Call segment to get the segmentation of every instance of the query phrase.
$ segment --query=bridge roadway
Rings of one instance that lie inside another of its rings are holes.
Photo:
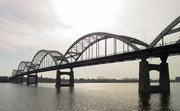
[[[160,57],[162,55],[167,55],[171,56],[178,55],[180,54],[180,43],[176,43],[176,44],[167,45],[163,46],[150,48],[146,49],[141,49],[143,50],[129,52],[113,55],[108,56],[104,57],[97,58],[81,61],[77,61],[79,62],[65,64],[54,66],[49,67],[45,68],[38,69],[26,72],[21,72],[23,73],[14,76],[13,78],[30,74],[35,73],[43,72],[47,71],[51,71],[59,69],[75,68],[76,67],[88,66],[102,64],[118,62],[128,61],[142,59],[143,57],[147,58],[151,58]]]

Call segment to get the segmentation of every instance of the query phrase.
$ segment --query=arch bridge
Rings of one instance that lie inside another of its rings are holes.
[[[74,75],[73,68],[78,67],[109,63],[125,61],[134,60],[140,59],[139,82],[139,92],[170,92],[169,77],[168,64],[166,61],[168,56],[179,55],[180,51],[180,39],[178,38],[175,42],[169,43],[165,42],[166,37],[170,35],[175,35],[179,34],[180,30],[179,24],[180,20],[180,15],[171,23],[153,40],[151,44],[149,44],[135,38],[123,35],[119,35],[103,32],[96,32],[85,35],[81,37],[72,44],[63,55],[61,52],[54,50],[41,50],[36,53],[31,61],[21,61],[17,69],[12,71],[12,75],[9,80],[18,80],[23,82],[23,76],[27,75],[27,84],[32,84],[30,83],[31,77],[35,79],[34,85],[38,82],[37,78],[37,73],[42,72],[48,71],[57,70],[56,79],[56,87],[58,88],[62,86],[67,86],[74,87]],[[150,86],[150,82],[149,73],[151,70],[156,70],[160,72],[160,85],[155,87]],[[70,80],[69,84],[61,84],[61,75],[70,75]],[[149,58],[158,58],[162,59],[160,64],[149,64],[147,60]],[[64,72],[60,69],[70,69],[70,72]]]

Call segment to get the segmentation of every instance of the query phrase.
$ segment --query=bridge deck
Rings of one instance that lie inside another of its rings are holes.
[[[168,54],[169,56],[178,55],[180,54],[180,43],[176,43],[176,44],[167,45],[165,46],[157,47],[135,51],[119,54],[103,57],[97,58],[81,61],[80,61],[73,63],[65,64],[54,66],[49,67],[35,70],[27,72],[24,72],[20,74],[16,75],[12,77],[10,78],[12,78],[16,77],[30,74],[35,73],[43,72],[47,71],[51,71],[59,69],[73,68],[77,67],[88,66],[102,64],[118,62],[134,60],[142,59],[143,57],[148,58],[152,58],[159,57],[163,54]]]

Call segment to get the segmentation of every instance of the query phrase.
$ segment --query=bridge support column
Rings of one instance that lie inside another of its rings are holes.
[[[34,75],[27,75],[27,85],[33,84],[37,85],[38,83],[38,77],[37,73]]]
[[[60,88],[61,84],[61,72],[58,70],[57,69],[56,76],[56,83],[55,87],[58,88]]]
[[[15,83],[19,83],[23,84],[23,78],[25,77],[21,76],[20,77],[16,77],[15,79]]]
[[[161,59],[161,63],[159,65],[157,64],[150,64],[145,60],[147,59],[143,59],[140,61],[139,72],[139,93],[148,93],[165,92],[170,92],[170,85],[169,74],[168,63],[166,63],[166,62],[168,55],[163,55],[159,58]],[[160,72],[159,85],[160,86],[150,86],[150,81],[149,72],[152,70],[156,70]]]
[[[71,68],[70,72],[62,72],[58,70],[57,69],[56,76],[56,83],[55,87],[57,88],[64,87],[74,87],[74,72],[72,68]],[[69,75],[69,83],[67,84],[63,84],[61,80],[61,75]]]
[[[160,65],[161,68],[160,73],[160,86],[162,91],[165,92],[170,92],[170,87],[169,72],[169,67],[167,62],[166,61],[168,57],[168,55],[164,55],[160,57],[161,61],[162,61]]]
[[[71,69],[69,77],[70,75],[70,87],[74,87],[74,72],[72,68]]]
[[[150,82],[149,73],[149,69],[148,65],[149,65],[147,61],[145,60],[147,59],[142,59],[142,61],[140,61],[139,70],[139,92],[148,92],[148,90],[150,87]]]

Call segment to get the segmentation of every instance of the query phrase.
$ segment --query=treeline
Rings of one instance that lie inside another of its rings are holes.
[[[93,78],[86,78],[88,79],[83,78],[75,79],[74,81],[77,83],[111,83],[126,82],[138,82],[138,79],[134,78],[130,78],[118,79],[112,79],[100,77],[99,77],[95,79]],[[56,81],[56,79],[50,78],[44,78],[40,77],[42,78],[38,78],[38,82],[45,83],[55,83]],[[62,82],[64,83],[69,82],[69,79],[62,78],[61,81]],[[23,79],[26,80],[26,79],[27,78]]]
[[[93,79],[87,78],[89,79],[79,78],[81,79],[76,79],[75,82],[80,83],[112,83],[125,82],[138,82],[138,79],[134,78],[129,78],[119,79],[115,79],[101,78],[94,79],[92,78]]]
[[[85,78],[87,79],[83,78],[75,79],[75,83],[135,83],[139,81],[137,78],[127,78],[129,77],[121,79],[117,79],[113,78],[113,79],[101,77],[99,77],[95,79],[93,78]],[[40,77],[42,78],[38,78],[38,82],[45,83],[55,83],[56,81],[56,79],[50,78],[44,78]],[[69,82],[69,79],[62,78],[61,81],[62,83],[66,83]],[[149,80],[152,82],[159,82],[159,80]],[[179,81],[173,80],[169,80],[172,82],[177,82]]]
[[[6,76],[0,76],[0,82],[4,82],[2,83],[8,82],[8,77]]]
[[[114,79],[116,78],[111,79],[102,77],[99,77],[95,79],[93,78],[85,78],[87,79],[83,78],[75,79],[75,82],[78,83],[134,83],[140,81],[136,78],[130,78],[126,77],[128,78],[118,79]],[[43,83],[55,83],[56,81],[56,79],[52,78],[45,78],[39,77],[38,80],[38,82]],[[9,82],[8,79],[8,77],[6,76],[0,76],[0,82],[6,83],[4,82]],[[69,82],[69,79],[62,78],[61,81],[62,83],[66,83]],[[172,82],[180,82],[180,80],[178,79],[174,80],[169,80]],[[159,82],[159,80],[149,80],[152,82]],[[24,83],[27,79],[25,76],[23,79]]]

